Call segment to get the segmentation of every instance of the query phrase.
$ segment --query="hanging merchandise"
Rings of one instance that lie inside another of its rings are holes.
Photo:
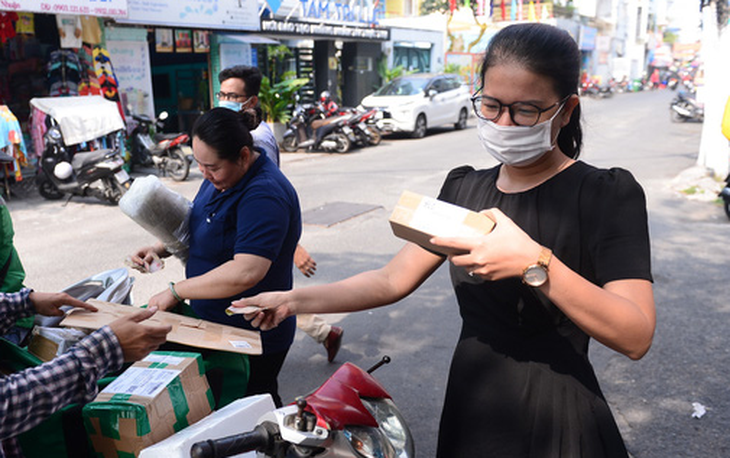
[[[0,149],[13,158],[13,167],[16,181],[22,181],[22,175],[20,165],[27,166],[27,152],[19,122],[15,116],[6,105],[0,105]]]
[[[108,51],[104,48],[100,46],[95,46],[93,50],[93,58],[96,74],[101,90],[102,94],[106,99],[117,103],[122,119],[124,119],[124,113],[119,94],[118,80],[114,71]]]
[[[18,15],[18,20],[16,23],[15,30],[17,34],[35,35],[34,20],[34,14],[27,12],[19,12]]]
[[[80,18],[78,16],[64,15],[56,15],[56,19],[59,32],[61,48],[78,48],[82,46],[82,42],[81,38],[82,34],[82,27]]]
[[[58,96],[73,96],[78,95],[78,87],[81,82],[81,64],[78,55],[72,51],[68,50],[58,50],[51,53],[47,68],[48,68],[47,77],[49,88],[49,95],[53,97]]]
[[[0,12],[0,43],[4,44],[7,40],[16,36],[16,32],[14,22],[18,21],[18,15],[14,12]]]
[[[92,45],[97,45],[102,43],[102,32],[99,23],[99,19],[94,16],[81,16],[80,20],[82,27],[82,42]]]
[[[87,95],[102,95],[102,93],[94,65],[93,52],[91,45],[84,43],[78,54],[81,65],[81,81],[79,85],[78,95],[84,96]]]

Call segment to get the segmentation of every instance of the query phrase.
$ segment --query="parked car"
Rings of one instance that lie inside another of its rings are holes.
[[[445,74],[430,74],[424,73],[407,75],[393,79],[374,93],[364,98],[359,108],[364,109],[377,108],[383,112],[383,117],[378,124],[383,133],[408,132],[413,138],[420,138],[426,135],[428,128],[452,123],[457,130],[465,128],[470,108],[470,91],[457,75]]]

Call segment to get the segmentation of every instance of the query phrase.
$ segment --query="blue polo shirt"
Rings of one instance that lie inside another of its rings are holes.
[[[271,160],[261,154],[241,180],[233,187],[220,193],[208,180],[204,180],[194,200],[190,218],[190,248],[186,271],[187,278],[202,275],[233,259],[235,254],[252,254],[269,259],[272,263],[266,275],[257,285],[237,295],[223,299],[192,300],[191,305],[196,314],[206,320],[248,329],[254,329],[241,315],[227,316],[224,311],[233,300],[267,291],[291,290],[293,285],[293,272],[292,268],[294,252],[301,234],[301,214],[297,195],[292,185]],[[277,353],[285,350],[292,344],[296,324],[295,317],[290,317],[274,329],[261,333],[264,353]]]

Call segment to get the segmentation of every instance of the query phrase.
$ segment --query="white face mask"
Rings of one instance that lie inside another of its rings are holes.
[[[501,163],[509,165],[527,165],[534,162],[555,147],[552,137],[552,122],[562,109],[562,105],[559,110],[548,120],[530,127],[522,126],[502,126],[490,121],[478,118],[478,134],[482,144],[489,153]],[[508,112],[502,115],[509,116]]]

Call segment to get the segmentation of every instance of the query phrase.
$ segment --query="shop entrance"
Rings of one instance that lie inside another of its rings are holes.
[[[158,114],[166,110],[170,115],[165,124],[164,132],[190,132],[195,121],[201,114],[210,109],[210,80],[208,72],[208,53],[180,52],[158,52],[155,45],[155,39],[150,39],[150,58],[155,109]]]

